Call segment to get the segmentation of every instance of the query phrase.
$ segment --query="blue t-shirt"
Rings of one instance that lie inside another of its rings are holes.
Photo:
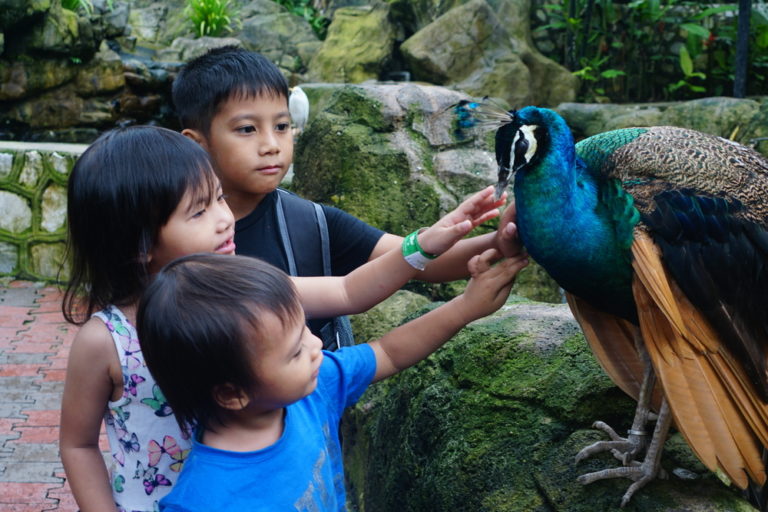
[[[344,409],[357,401],[371,382],[376,370],[375,355],[368,344],[342,348],[335,352],[324,352],[316,390],[307,397],[286,407],[282,437],[274,444],[261,450],[249,452],[234,452],[212,448],[195,441],[177,482],[170,493],[160,501],[160,510],[171,512],[247,511],[251,512],[300,511],[346,511],[343,464],[338,433],[338,425]]]

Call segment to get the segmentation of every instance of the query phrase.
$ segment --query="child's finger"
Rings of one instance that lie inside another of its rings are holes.
[[[483,213],[481,216],[473,218],[473,223],[475,227],[481,224],[498,216],[500,213],[498,209],[494,209]]]
[[[474,211],[481,211],[487,209],[491,205],[497,203],[493,197],[493,186],[489,186],[466,199],[455,209],[462,213],[470,214]]]
[[[473,256],[468,263],[468,268],[470,275],[474,277],[478,275],[490,271],[492,262],[499,258],[498,250],[491,248],[478,255]]]
[[[470,232],[474,227],[473,222],[469,220],[465,220],[456,224],[450,228],[453,232],[456,241],[462,238]]]
[[[508,280],[511,285],[516,277],[518,272],[528,264],[528,259],[526,255],[520,255],[504,259],[497,267],[501,275],[497,278],[503,280]]]

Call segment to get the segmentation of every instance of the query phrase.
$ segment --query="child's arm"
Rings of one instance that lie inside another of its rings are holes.
[[[73,341],[69,357],[61,409],[60,435],[59,440],[61,456],[68,481],[81,512],[100,511],[116,511],[107,469],[99,445],[99,433],[106,405],[114,388],[113,379],[110,374],[113,361],[119,364],[112,339],[103,323],[95,318],[83,325]]]
[[[516,256],[522,252],[522,246],[518,238],[515,222],[516,214],[514,203],[510,203],[505,209],[499,221],[499,229],[495,232],[473,237],[460,241],[429,265],[424,271],[419,273],[415,278],[427,282],[444,282],[467,278],[467,262],[473,256],[491,248],[497,249],[505,257]],[[369,261],[374,260],[402,243],[402,237],[391,234],[385,234],[380,239],[370,256]]]
[[[490,263],[499,256],[495,249],[490,249],[472,258],[468,265],[472,277],[464,293],[436,309],[391,331],[378,340],[371,342],[376,358],[377,365],[374,382],[388,377],[422,360],[436,350],[468,323],[496,311],[503,305],[508,296],[517,272],[527,264],[526,256],[517,256],[503,260],[494,266]]]
[[[342,277],[298,277],[292,278],[299,294],[302,305],[308,317],[325,317],[363,312],[388,297],[408,281],[423,272],[417,270],[404,259],[402,251],[402,238],[391,250]],[[476,226],[498,215],[498,207],[504,202],[493,200],[493,187],[488,187],[472,196],[429,228],[418,235],[418,242],[426,253],[440,254],[447,250]],[[430,262],[427,268],[435,263]]]

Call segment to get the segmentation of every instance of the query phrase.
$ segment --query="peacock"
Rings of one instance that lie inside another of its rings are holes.
[[[766,506],[758,492],[766,483],[766,449],[768,445],[768,230],[768,160],[754,150],[719,137],[677,127],[626,128],[598,134],[576,143],[564,119],[552,110],[532,106],[492,115],[490,121],[497,126],[495,148],[499,172],[497,196],[506,188],[512,176],[519,234],[528,252],[566,292],[567,301],[598,361],[616,384],[639,402],[631,428],[624,438],[603,422],[593,424],[611,437],[580,450],[577,460],[608,450],[624,464],[578,477],[584,485],[604,478],[625,477],[633,481],[622,498],[622,505],[659,473],[661,448],[673,423],[708,469],[723,473],[764,511]],[[475,103],[463,102],[458,121],[466,123]]]

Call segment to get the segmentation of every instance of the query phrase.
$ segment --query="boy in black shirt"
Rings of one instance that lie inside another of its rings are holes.
[[[287,81],[276,66],[260,54],[233,45],[212,50],[186,64],[173,84],[173,100],[183,128],[182,133],[196,141],[209,152],[236,220],[235,242],[238,254],[259,257],[293,275],[342,275],[402,244],[402,237],[386,233],[336,208],[318,205],[278,189],[293,160],[293,140],[289,110]],[[420,276],[421,281],[444,282],[467,277],[467,260],[493,246],[506,256],[517,255],[521,250],[514,223],[514,208],[507,208],[501,220],[498,232],[462,240],[432,264]],[[351,333],[347,332],[348,324],[338,320],[326,319],[309,324],[313,331],[323,339],[325,348],[332,349],[351,343]]]

